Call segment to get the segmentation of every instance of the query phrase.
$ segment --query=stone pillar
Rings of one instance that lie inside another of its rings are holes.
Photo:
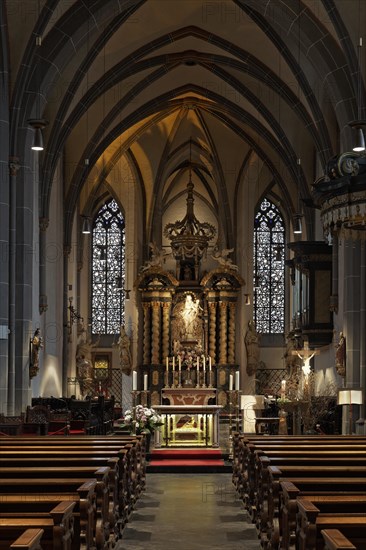
[[[236,302],[229,302],[229,315],[228,338],[228,363],[233,364],[235,363],[235,332],[236,310]]]
[[[216,363],[216,302],[209,302],[209,355],[212,359],[212,363]]]
[[[160,310],[161,308],[160,301],[153,301],[152,304],[152,354],[151,363],[156,365],[160,363]]]
[[[163,317],[162,322],[162,358],[169,356],[169,342],[170,312],[171,304],[168,302],[164,302],[162,308],[162,313]]]
[[[220,311],[219,324],[220,339],[219,346],[219,364],[227,364],[227,309],[228,303],[222,300],[219,304]]]
[[[150,348],[151,344],[150,331],[150,303],[144,302],[143,305],[143,311],[144,315],[143,320],[143,364],[146,365],[150,363],[151,350]]]
[[[48,309],[46,290],[46,231],[48,227],[49,223],[49,218],[39,218],[39,228],[40,232],[39,241],[39,259],[40,257],[39,274],[40,279],[39,282],[39,310],[40,314],[44,313]]]
[[[366,329],[366,243],[362,239],[360,247],[360,297],[360,334],[363,335],[360,339],[360,386],[363,390],[363,395],[365,395],[366,385],[366,342],[364,337]],[[360,419],[365,419],[365,409],[366,405],[364,401],[360,408]]]
[[[62,363],[63,367],[62,374],[62,383],[63,395],[68,395],[68,385],[67,378],[71,376],[71,372],[68,371],[71,367],[69,359],[69,344],[70,340],[68,322],[69,322],[68,315],[68,308],[69,304],[68,299],[68,267],[69,257],[71,250],[71,245],[65,245],[63,249],[63,346],[62,350],[63,356]],[[69,329],[72,330],[72,325]]]
[[[20,167],[18,158],[12,157],[9,162],[10,190],[9,196],[10,200],[9,219],[9,247],[8,251],[9,265],[9,289],[8,293],[9,299],[9,327],[7,379],[7,409],[6,413],[10,416],[15,414],[15,357],[15,343],[16,305],[16,202],[17,174]]]
[[[339,251],[339,242],[338,231],[336,228],[333,232],[332,257],[332,294],[330,298],[330,310],[334,312],[338,312],[338,298],[339,294],[338,289],[338,273]]]

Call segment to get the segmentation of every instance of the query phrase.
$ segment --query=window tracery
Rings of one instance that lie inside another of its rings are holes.
[[[112,197],[100,209],[93,222],[92,237],[92,293],[91,316],[91,328],[92,334],[116,334],[120,332],[120,326],[124,324],[125,306],[124,300],[125,278],[125,221],[116,201]]]
[[[261,333],[284,333],[285,295],[285,230],[283,218],[277,206],[266,198],[264,198],[255,217],[254,224],[254,317],[257,330]]]

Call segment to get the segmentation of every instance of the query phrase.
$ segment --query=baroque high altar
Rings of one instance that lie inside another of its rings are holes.
[[[218,262],[218,267],[202,273],[201,264],[207,253],[209,242],[215,237],[216,229],[207,222],[200,223],[194,213],[193,183],[190,178],[187,188],[187,211],[183,220],[167,224],[163,233],[170,241],[172,255],[175,261],[175,271],[167,271],[164,266],[167,253],[151,243],[151,259],[142,267],[136,285],[141,295],[143,315],[143,364],[139,371],[140,384],[147,376],[151,399],[151,405],[167,417],[162,435],[166,445],[187,444],[217,445],[218,423],[218,411],[227,406],[227,392],[234,373],[238,368],[235,358],[236,324],[236,312],[239,291],[244,282],[228,255],[234,250],[219,250],[215,246],[212,258]]]

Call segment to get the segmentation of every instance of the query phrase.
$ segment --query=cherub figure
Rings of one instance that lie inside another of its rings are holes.
[[[158,247],[155,242],[149,243],[149,247],[151,251],[151,259],[145,262],[141,269],[142,272],[147,270],[153,267],[162,267],[165,262],[166,258],[169,254],[167,251]]]
[[[232,260],[228,257],[234,250],[234,248],[228,249],[224,249],[220,251],[217,246],[213,249],[213,253],[211,257],[215,260],[223,267],[228,270],[234,271],[238,271],[238,266],[234,264],[233,264]]]

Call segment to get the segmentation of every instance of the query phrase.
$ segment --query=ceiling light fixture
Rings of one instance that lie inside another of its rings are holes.
[[[85,234],[90,234],[91,232],[91,226],[89,217],[84,216],[83,218],[82,227],[82,233]]]

